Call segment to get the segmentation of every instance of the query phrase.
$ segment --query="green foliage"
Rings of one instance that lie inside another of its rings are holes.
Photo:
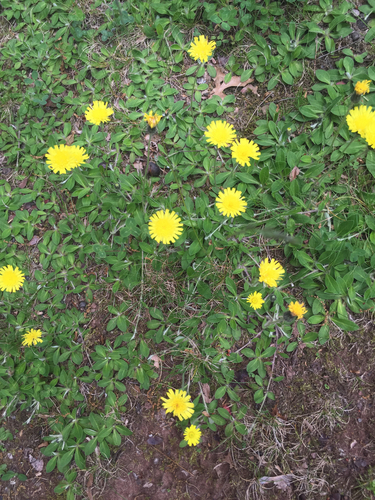
[[[105,460],[130,432],[121,422],[127,407],[126,385],[130,379],[144,391],[156,384],[159,374],[154,354],[161,364],[168,355],[174,357],[172,376],[196,394],[193,422],[213,431],[222,426],[226,438],[239,442],[247,431],[242,422],[248,405],[239,373],[244,370],[256,404],[274,399],[271,384],[283,380],[273,374],[275,356],[288,357],[300,344],[313,349],[329,341],[331,329],[349,332],[358,329],[355,315],[374,308],[375,287],[373,278],[375,236],[374,199],[375,156],[360,137],[354,137],[345,122],[355,81],[375,78],[375,67],[362,67],[367,53],[357,54],[345,48],[332,70],[316,69],[310,91],[296,96],[287,109],[272,102],[263,118],[251,122],[247,134],[262,148],[259,160],[244,168],[235,164],[229,148],[215,149],[204,140],[204,132],[212,120],[235,115],[238,95],[212,96],[208,77],[216,77],[217,69],[210,60],[205,68],[188,60],[184,28],[203,22],[216,38],[217,47],[248,40],[246,57],[229,55],[226,82],[237,74],[244,81],[252,76],[270,91],[281,83],[294,86],[322,51],[332,53],[353,22],[348,2],[269,2],[241,1],[213,3],[185,2],[96,2],[94,8],[102,7],[99,29],[89,29],[85,11],[69,2],[13,1],[1,0],[4,15],[18,33],[3,45],[0,66],[0,149],[15,173],[0,180],[0,266],[13,265],[23,270],[27,279],[19,293],[1,293],[2,323],[0,378],[0,404],[5,417],[18,409],[28,412],[28,423],[38,412],[48,416],[47,473],[57,468],[66,477],[55,490],[72,498],[78,493],[75,468],[86,470],[94,453]],[[43,158],[49,148],[64,142],[84,147],[90,158],[86,164],[63,175],[51,173]],[[173,245],[158,244],[149,235],[148,220],[157,210],[174,210],[183,221],[183,233]],[[247,202],[247,211],[232,220],[222,217],[214,203],[220,191],[235,186]],[[275,288],[266,287],[258,281],[260,260],[270,256],[279,260],[287,271]],[[99,127],[84,121],[84,112],[94,99],[108,102],[115,112],[108,124]],[[138,25],[149,40],[144,46],[118,48],[117,42],[131,36]],[[32,327],[43,331],[43,344],[22,348],[22,336]],[[147,155],[162,169],[162,177],[145,177],[139,166]],[[292,300],[302,300],[309,312],[297,324],[287,308]],[[149,130],[142,116],[151,109],[163,117],[154,131]],[[255,312],[245,300],[253,292],[262,292],[265,304]],[[304,19],[290,19],[292,4],[302,5]],[[98,326],[93,326],[87,306],[97,306]],[[210,384],[212,398],[203,397],[201,383]],[[366,105],[375,106],[374,92],[366,95]],[[95,393],[96,405],[86,396]],[[371,5],[362,11],[370,15]]]

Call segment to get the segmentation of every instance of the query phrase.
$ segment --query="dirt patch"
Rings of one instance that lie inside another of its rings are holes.
[[[272,386],[276,399],[269,407],[269,414],[247,416],[247,427],[254,426],[254,430],[248,438],[247,463],[252,472],[251,483],[247,493],[249,499],[256,494],[263,494],[266,498],[317,499],[326,496],[340,499],[351,498],[355,492],[361,498],[360,484],[375,464],[374,391],[375,377],[373,340],[369,331],[366,336],[363,331],[344,338],[316,351],[305,348],[296,350],[288,360],[279,358],[275,365],[275,376],[285,375],[285,380]],[[280,483],[266,480],[272,478],[285,477]]]
[[[195,499],[218,500],[225,499],[230,500],[238,498],[232,483],[234,471],[230,453],[225,445],[220,445],[211,431],[204,431],[201,444],[196,447],[179,448],[179,444],[183,437],[183,431],[176,426],[175,420],[166,415],[163,408],[154,413],[150,410],[136,420],[132,429],[134,433],[119,456],[117,464],[121,473],[107,483],[105,493],[99,498],[109,500],[170,500]]]
[[[64,496],[54,493],[54,489],[57,485],[64,477],[56,470],[50,473],[46,473],[45,468],[49,458],[42,455],[40,445],[43,444],[43,431],[44,427],[40,420],[38,421],[37,417],[28,424],[23,424],[28,418],[27,413],[23,412],[7,418],[1,426],[12,434],[13,439],[8,439],[0,442],[0,465],[7,464],[7,471],[12,471],[18,474],[23,474],[28,477],[26,481],[20,481],[17,476],[7,481],[0,481],[0,500],[28,500],[32,499],[45,500],[63,500]]]

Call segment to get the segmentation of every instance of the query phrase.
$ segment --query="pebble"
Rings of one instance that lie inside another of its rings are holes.
[[[149,164],[148,175],[153,177],[157,177],[159,176],[161,171],[160,170],[159,166],[155,163],[151,161]]]
[[[86,304],[87,305],[85,301],[81,301],[80,303],[79,301],[79,307],[82,309],[86,308]]]
[[[352,41],[355,41],[359,39],[360,37],[359,33],[355,31],[354,30],[351,34]]]

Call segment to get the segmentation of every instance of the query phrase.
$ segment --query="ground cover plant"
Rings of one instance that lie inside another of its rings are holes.
[[[227,499],[267,495],[268,484],[288,495],[323,495],[333,491],[324,467],[317,464],[313,472],[297,473],[294,464],[301,460],[283,445],[291,432],[282,410],[291,362],[303,355],[313,367],[322,357],[331,368],[337,340],[343,347],[366,337],[368,364],[372,359],[372,338],[366,327],[374,311],[375,178],[374,3],[286,1],[174,2],[149,3],[89,1],[1,1],[0,121],[0,288],[1,324],[0,407],[4,423],[17,414],[26,427],[43,421],[41,454],[46,458],[45,474],[61,474],[54,492],[70,499],[91,497],[92,479],[112,474],[117,455],[137,433],[134,390],[172,424],[179,456],[205,455],[204,444],[214,436],[220,449],[235,450],[248,475],[228,492]],[[318,406],[315,413],[327,429],[343,425],[350,405],[332,395],[333,407]],[[366,497],[373,486],[372,459],[368,459],[348,487]],[[29,481],[29,476],[5,463],[1,467],[3,483]],[[10,445],[13,428],[0,437]],[[352,46],[354,32],[361,42]],[[160,498],[148,490],[149,498]]]

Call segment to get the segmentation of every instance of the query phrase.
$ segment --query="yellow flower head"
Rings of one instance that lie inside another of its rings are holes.
[[[194,404],[190,401],[191,397],[187,395],[186,391],[180,390],[173,391],[171,388],[167,393],[168,399],[162,397],[161,399],[163,400],[162,406],[166,409],[166,413],[173,412],[173,416],[178,417],[180,421],[190,418],[194,412]]]
[[[364,138],[365,136],[367,127],[375,122],[375,114],[371,107],[361,106],[353,108],[346,117],[346,120],[350,131],[359,133],[360,136]]]
[[[370,146],[375,149],[375,119],[374,121],[370,123],[370,124],[366,129],[364,133],[364,137],[369,145]]]
[[[23,274],[21,270],[17,267],[14,268],[10,265],[0,268],[0,291],[15,292],[22,286],[25,279]]]
[[[250,158],[257,160],[260,158],[259,146],[252,141],[249,142],[247,138],[243,138],[238,141],[234,141],[231,148],[232,154],[232,158],[234,159],[242,166],[250,165]]]
[[[201,430],[194,425],[191,425],[191,426],[185,429],[184,434],[185,441],[187,442],[189,446],[195,446],[199,443],[201,436]]]
[[[236,136],[236,132],[233,127],[233,126],[223,121],[218,120],[212,122],[208,125],[207,130],[205,134],[207,142],[215,146],[219,147],[223,147],[232,143]]]
[[[277,281],[282,279],[282,275],[286,272],[282,267],[279,262],[273,259],[269,262],[268,257],[260,263],[259,269],[260,273],[259,280],[260,282],[264,282],[267,286],[272,287],[277,287]]]
[[[23,339],[22,345],[26,346],[37,345],[37,343],[41,343],[43,342],[41,338],[42,334],[43,333],[39,330],[30,329],[27,333],[23,335],[24,341]]]
[[[248,296],[246,301],[247,301],[254,310],[260,309],[264,303],[265,302],[262,297],[262,294],[258,292],[254,292]]]
[[[370,89],[369,83],[370,85],[371,81],[372,80],[365,80],[363,81],[358,81],[355,86],[354,90],[357,95],[363,95],[367,93],[369,93]]]
[[[49,148],[46,155],[47,159],[47,164],[50,169],[55,173],[65,173],[83,164],[85,160],[89,158],[84,148],[77,146],[70,146],[62,144],[63,145],[56,145]]]
[[[307,313],[307,309],[304,307],[304,303],[300,303],[296,301],[297,302],[291,302],[288,307],[289,310],[292,315],[297,316],[297,319],[302,319],[305,313],[306,314]]]
[[[200,59],[201,62],[204,63],[208,61],[208,59],[212,54],[217,44],[213,41],[209,42],[207,38],[203,35],[199,37],[195,37],[192,43],[188,52],[193,59],[196,60]]]
[[[161,242],[165,244],[168,244],[176,241],[182,232],[182,225],[181,220],[175,212],[171,212],[167,209],[165,212],[161,210],[159,211],[151,217],[148,225],[151,238],[155,239],[159,243]]]
[[[95,125],[99,125],[106,122],[110,121],[109,116],[113,114],[114,112],[112,108],[107,108],[107,103],[100,101],[94,101],[92,106],[87,109],[85,113],[86,120],[90,122]]]
[[[153,115],[153,111],[152,110],[148,113],[150,114],[144,114],[144,120],[147,121],[147,122],[151,129],[152,128],[156,127],[156,126],[160,121],[162,117],[162,116],[157,114]]]
[[[216,199],[216,205],[220,212],[225,216],[230,217],[234,217],[246,211],[247,203],[242,197],[242,193],[234,188],[227,188],[223,191],[221,191]]]

